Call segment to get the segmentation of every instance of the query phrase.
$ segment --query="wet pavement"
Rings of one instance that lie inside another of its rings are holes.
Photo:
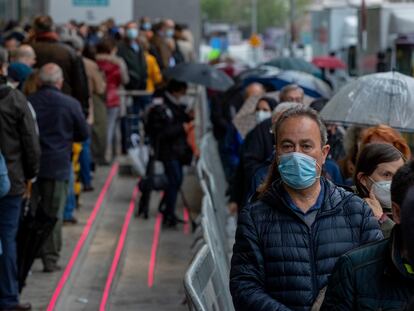
[[[193,241],[190,229],[181,225],[174,229],[163,228],[157,208],[162,193],[152,193],[149,219],[135,218],[131,211],[138,199],[131,202],[137,178],[115,174],[105,194],[100,193],[110,172],[110,167],[100,167],[94,179],[95,192],[82,193],[80,210],[75,214],[79,221],[77,225],[65,225],[63,231],[63,248],[59,264],[63,269],[53,273],[43,273],[41,261],[36,260],[20,300],[32,302],[33,310],[57,310],[61,311],[90,310],[187,310],[184,300],[183,277],[192,255],[190,248]],[[194,171],[187,170],[183,188],[192,215],[196,216],[201,200],[201,193]],[[181,198],[177,204],[177,216],[186,217]],[[54,309],[50,305],[52,297],[56,298]],[[81,248],[78,240],[82,237],[84,241]],[[95,207],[100,195],[101,205]],[[94,213],[96,217],[92,223],[90,216]],[[66,268],[72,257],[71,268]],[[74,261],[74,253],[78,255]],[[61,279],[64,275],[66,282]],[[60,287],[61,291],[55,289]]]

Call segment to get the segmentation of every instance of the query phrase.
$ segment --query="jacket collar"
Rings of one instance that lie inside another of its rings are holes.
[[[397,275],[414,283],[414,275],[408,273],[405,267],[401,254],[401,232],[400,227],[397,223],[393,229],[390,237],[389,250],[389,255],[384,273],[393,276]]]
[[[58,92],[60,92],[60,91],[56,86],[50,85],[42,85],[39,90],[50,90]]]
[[[340,194],[338,188],[334,184],[323,177],[321,177],[320,180],[324,187],[325,191],[323,203],[317,215],[321,215],[334,214],[339,212],[339,208],[344,200],[344,196]],[[277,179],[272,185],[271,189],[264,194],[260,200],[272,207],[279,209],[288,210],[294,213],[289,207],[287,202],[283,198],[283,193],[286,191],[283,187],[283,183],[281,179]],[[336,191],[338,195],[335,195]]]
[[[55,42],[59,41],[59,35],[55,32],[42,32],[44,33],[40,33],[36,34],[35,40],[38,41],[46,41]]]

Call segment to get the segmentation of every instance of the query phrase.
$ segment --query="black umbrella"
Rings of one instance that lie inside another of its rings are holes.
[[[164,73],[165,76],[169,78],[184,82],[202,85],[210,89],[220,91],[224,91],[231,87],[234,83],[232,79],[225,73],[207,64],[197,63],[183,63],[168,69]]]
[[[21,292],[25,284],[25,281],[35,259],[38,256],[39,252],[45,241],[51,233],[57,221],[57,218],[48,216],[41,207],[36,208],[36,211],[33,216],[30,206],[30,200],[28,199],[24,201],[24,212],[19,227],[17,238],[17,262],[18,272],[19,292]]]

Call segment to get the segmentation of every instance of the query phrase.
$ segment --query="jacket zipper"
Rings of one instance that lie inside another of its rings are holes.
[[[314,250],[313,236],[313,232],[312,227],[313,229],[313,224],[312,224],[308,231],[309,233],[309,241],[310,251],[311,269],[312,289],[312,293],[313,297],[317,297],[317,291],[318,285],[316,275],[316,260]]]

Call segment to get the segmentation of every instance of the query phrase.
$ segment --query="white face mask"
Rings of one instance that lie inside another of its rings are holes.
[[[256,120],[257,124],[258,124],[267,119],[271,118],[271,112],[269,111],[265,111],[259,110],[261,111],[256,111]]]
[[[383,181],[375,182],[371,179],[373,182],[372,190],[375,196],[380,203],[383,209],[388,211],[391,210],[392,206],[391,201],[391,181]]]

